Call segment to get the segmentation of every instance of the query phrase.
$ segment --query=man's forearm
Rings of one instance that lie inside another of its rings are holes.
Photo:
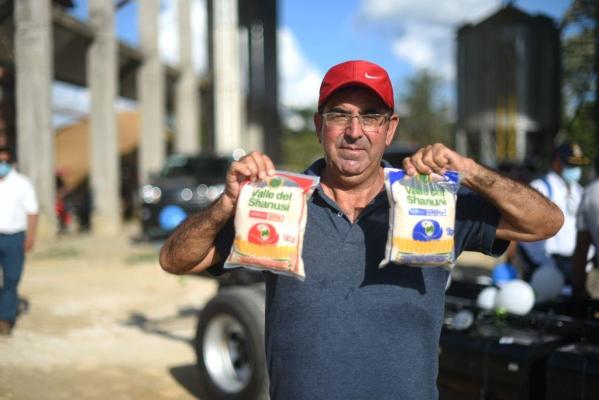
[[[211,206],[205,210],[188,218],[175,230],[164,244],[160,253],[160,263],[163,269],[169,272],[177,274],[182,274],[188,272],[200,263],[204,262],[210,251],[213,247],[216,236],[233,214],[232,210],[228,207],[223,206],[223,199],[222,197]]]
[[[24,250],[27,252],[33,249],[37,232],[38,220],[38,214],[27,214],[27,227],[24,245]]]
[[[463,185],[488,199],[501,212],[501,219],[497,228],[496,235],[498,239],[524,241],[535,241],[545,239],[555,234],[561,227],[563,223],[563,214],[560,209],[532,188],[486,168],[468,157],[464,157],[440,143],[436,143],[417,150],[412,156],[404,158],[403,164],[408,174],[413,176],[417,173],[426,174],[448,170],[454,170],[460,173]]]
[[[26,235],[33,240],[35,239],[37,232],[38,218],[38,214],[28,214],[27,217],[27,228]]]
[[[559,208],[537,191],[529,186],[502,175],[472,161],[474,166],[470,169],[471,173],[464,174],[462,184],[472,190],[482,195],[494,204],[500,212],[504,221],[504,225],[509,226],[505,233],[509,236],[500,238],[524,241],[533,241],[545,239],[555,234],[563,224],[563,214]],[[498,230],[499,237],[503,233]]]

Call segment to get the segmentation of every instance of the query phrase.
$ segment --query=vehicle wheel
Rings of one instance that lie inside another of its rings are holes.
[[[239,286],[247,286],[254,285],[263,281],[264,283],[263,272],[245,269],[243,268],[238,268],[229,271],[222,275],[218,277],[220,287]]]
[[[200,373],[201,399],[206,400],[241,400],[268,400],[268,379],[264,349],[264,292],[252,287],[229,287],[221,290],[205,307],[200,314],[195,341],[197,362]]]

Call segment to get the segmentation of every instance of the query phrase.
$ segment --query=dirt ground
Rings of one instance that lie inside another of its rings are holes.
[[[0,399],[90,399],[197,399],[197,376],[194,351],[191,342],[194,336],[197,313],[216,291],[216,284],[209,279],[198,277],[179,277],[165,274],[157,263],[157,245],[132,243],[130,238],[135,232],[136,226],[128,226],[119,238],[103,239],[85,235],[70,235],[51,243],[40,243],[28,257],[20,289],[21,304],[23,312],[11,337],[0,336]]]

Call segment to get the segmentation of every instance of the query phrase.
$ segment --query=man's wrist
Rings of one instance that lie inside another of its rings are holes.
[[[474,190],[484,184],[489,180],[489,170],[477,163],[471,158],[466,158],[464,162],[465,167],[463,171],[458,171],[461,175],[461,184],[469,189]]]
[[[226,194],[223,193],[214,203],[208,213],[208,219],[213,227],[218,227],[218,231],[233,215],[235,210],[235,206]]]
[[[229,215],[233,214],[235,209],[235,204],[226,193],[224,193],[216,200],[215,204],[215,207],[217,207],[221,213]]]

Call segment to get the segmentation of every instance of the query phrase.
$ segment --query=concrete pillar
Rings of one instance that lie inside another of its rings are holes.
[[[493,136],[493,132],[488,128],[483,128],[480,134],[480,138],[481,160],[482,164],[491,167],[495,167],[496,163],[495,151],[496,147],[495,144],[495,140]]]
[[[139,14],[140,46],[143,58],[142,65],[138,73],[138,83],[141,124],[141,136],[139,150],[139,183],[144,184],[148,179],[150,173],[159,171],[164,162],[166,150],[165,135],[165,95],[163,66],[160,59],[158,43],[158,18],[159,0],[139,0]]]
[[[455,136],[455,150],[460,154],[464,156],[468,156],[468,151],[467,134],[466,130],[462,128],[458,128],[456,131]]]
[[[264,100],[264,70],[261,65],[263,62],[263,41],[259,44],[254,38],[254,28],[248,29],[244,26],[239,27],[239,47],[241,80],[240,81],[241,93],[242,99],[250,99],[246,107],[241,107],[240,114],[241,125],[244,127],[241,137],[241,146],[249,151],[254,150],[264,152],[263,120]],[[256,25],[262,26],[257,21]]]
[[[118,139],[115,106],[117,87],[117,51],[114,27],[114,3],[103,0],[89,0],[89,7],[90,25],[94,33],[94,39],[87,53],[87,79],[91,100],[90,138],[91,172],[91,186],[93,202],[92,226],[93,232],[102,235],[114,235],[120,230],[121,224],[120,195],[120,177]]]
[[[176,152],[191,154],[198,152],[200,148],[198,125],[198,117],[200,109],[196,75],[193,69],[192,56],[191,23],[191,0],[179,0],[178,5],[179,43],[180,75],[176,87],[176,119],[177,129],[175,145]]]
[[[51,10],[51,1],[21,0],[14,2],[16,31],[15,36],[16,96],[17,152],[19,170],[31,178],[36,190],[40,206],[40,213],[38,233],[41,238],[52,238],[56,233],[55,203],[54,148],[54,138],[52,126],[51,87],[54,74],[53,69],[53,56]]]
[[[267,120],[271,118],[267,111],[266,88],[265,51],[264,28],[262,21],[256,21],[251,24],[249,32],[249,44],[251,65],[250,69],[251,73],[251,92],[259,104],[252,111],[260,117],[251,119],[247,129],[249,136],[250,149],[256,149],[264,152],[266,146],[268,141],[265,136],[264,131],[268,124]],[[269,139],[272,139],[272,135]]]
[[[219,154],[228,155],[241,146],[242,117],[241,112],[242,101],[241,88],[241,76],[238,37],[238,21],[237,0],[214,0],[213,5],[213,47],[214,51],[213,70],[215,111],[215,149]]]
[[[527,134],[525,129],[521,126],[517,126],[515,133],[515,161],[518,163],[522,163],[526,160],[527,142]]]

